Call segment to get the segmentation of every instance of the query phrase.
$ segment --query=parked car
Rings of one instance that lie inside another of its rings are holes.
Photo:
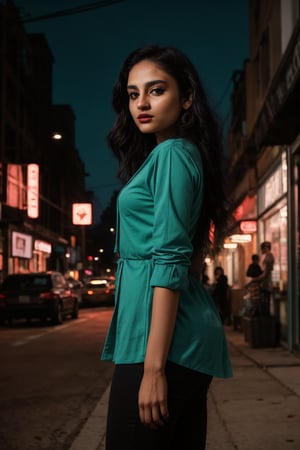
[[[115,289],[114,280],[104,277],[91,277],[86,283],[82,290],[82,306],[96,304],[108,304],[110,305],[114,304],[114,297]]]
[[[110,287],[112,298],[113,296],[113,300],[114,302],[115,294],[115,277],[110,277],[109,276],[108,281]]]
[[[69,278],[65,278],[67,282],[68,287],[70,288],[73,294],[77,297],[79,305],[81,304],[82,298],[81,299],[82,293],[83,283],[79,280],[75,280],[74,278],[70,277]]]
[[[53,324],[61,324],[66,316],[71,316],[73,320],[78,318],[78,299],[71,291],[65,279],[61,273],[52,271],[54,272],[45,272],[8,275],[4,280],[0,288],[0,322],[17,318],[40,318],[45,320],[50,318]]]

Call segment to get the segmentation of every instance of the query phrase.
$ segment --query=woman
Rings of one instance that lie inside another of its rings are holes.
[[[108,414],[106,450],[132,449],[137,450],[204,449],[206,437],[206,405],[207,391],[213,376],[230,377],[232,373],[223,328],[217,311],[211,298],[199,280],[202,267],[200,262],[208,249],[211,224],[218,230],[224,225],[225,217],[221,170],[221,157],[220,135],[195,68],[183,54],[173,47],[162,48],[154,45],[135,50],[125,61],[114,89],[113,104],[117,118],[108,137],[110,146],[119,160],[119,176],[127,181],[118,198],[116,251],[119,255],[117,277],[115,308],[101,359],[115,361],[115,370],[112,382]]]

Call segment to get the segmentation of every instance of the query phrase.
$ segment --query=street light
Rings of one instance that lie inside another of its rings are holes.
[[[58,132],[54,132],[52,135],[52,139],[54,140],[58,140],[57,141],[62,139],[63,137],[63,135],[62,134]]]

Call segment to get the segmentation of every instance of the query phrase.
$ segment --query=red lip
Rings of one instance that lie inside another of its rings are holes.
[[[141,114],[136,118],[142,123],[146,123],[152,120],[153,116],[151,115],[145,114]]]

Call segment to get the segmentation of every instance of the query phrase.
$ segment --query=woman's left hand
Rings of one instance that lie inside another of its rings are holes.
[[[161,426],[163,426],[168,417],[167,394],[167,383],[165,373],[160,371],[154,372],[145,370],[141,383],[138,402],[140,419],[142,423],[152,429],[156,429]]]

